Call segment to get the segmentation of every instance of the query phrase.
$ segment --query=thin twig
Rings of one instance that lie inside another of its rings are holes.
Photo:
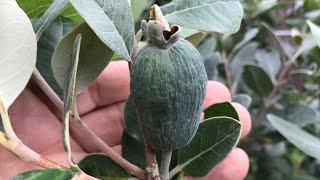
[[[0,131],[0,144],[8,150],[16,155],[21,159],[25,161],[30,162],[38,166],[45,168],[62,168],[62,166],[61,166],[56,163],[43,158],[37,153],[32,150],[21,142],[21,141],[16,135],[11,124],[7,109],[5,108],[1,95],[0,97],[0,109],[1,119],[4,127],[5,133],[4,135],[4,133]]]
[[[29,148],[20,141],[13,141],[9,139],[7,139],[6,135],[2,132],[0,132],[0,145],[1,145],[11,152],[17,156],[22,160],[29,162],[40,167],[48,169],[49,168],[66,168],[62,166],[61,166],[56,163],[42,157],[41,156],[41,155],[35,152]]]
[[[52,102],[55,109],[52,111],[59,117],[60,117],[62,112],[63,112],[63,103],[61,99],[60,99],[54,91],[48,84],[37,69],[34,69],[31,79],[41,90],[43,92],[47,95],[48,99]]]

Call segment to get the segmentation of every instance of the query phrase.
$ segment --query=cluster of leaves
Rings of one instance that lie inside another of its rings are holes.
[[[147,1],[89,0],[85,1],[77,0],[45,0],[41,1],[37,0],[28,1],[24,0],[8,2],[0,2],[0,14],[4,11],[6,19],[2,22],[8,22],[1,31],[3,35],[0,39],[11,46],[1,46],[1,61],[0,88],[0,96],[3,100],[7,109],[25,87],[35,67],[64,102],[63,122],[65,148],[68,154],[69,162],[72,166],[71,152],[69,138],[69,112],[77,114],[75,107],[76,94],[97,78],[110,61],[120,59],[130,61],[135,47],[141,47],[147,43],[135,44],[135,28],[135,24],[138,24],[154,1]],[[200,125],[195,137],[188,146],[175,152],[172,158],[170,177],[183,174],[197,177],[207,175],[218,163],[222,161],[237,144],[241,131],[241,127],[237,113],[229,103],[212,105],[205,112],[205,119]],[[238,31],[243,15],[243,8],[238,0],[223,1],[219,0],[197,0],[192,2],[185,0],[174,0],[163,5],[161,9],[169,23],[177,24],[183,27],[182,35],[196,46],[204,36],[205,32],[215,32],[226,35],[232,34]],[[83,159],[77,166],[89,175],[103,179],[118,178],[128,179],[133,177],[128,172],[111,159],[101,154],[92,154]],[[123,156],[131,162],[145,169],[145,159],[143,143],[135,135],[139,130],[127,124],[137,124],[136,119],[126,119],[127,129],[123,135],[122,144]],[[74,170],[62,169],[26,172],[15,177],[15,179],[68,179],[75,175]],[[13,43],[11,37],[18,37]]]
[[[242,0],[245,11],[245,16],[240,31],[236,34],[226,38],[213,33],[208,34],[198,47],[204,58],[209,78],[223,82],[231,89],[233,100],[249,108],[253,122],[253,129],[250,136],[240,144],[249,154],[251,161],[251,167],[248,179],[315,179],[320,176],[320,128],[319,114],[320,106],[319,100],[320,90],[319,84],[320,76],[320,43],[319,39],[320,33],[320,2],[316,0],[286,1],[267,0]]]

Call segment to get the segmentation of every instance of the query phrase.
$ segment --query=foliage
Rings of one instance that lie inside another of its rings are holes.
[[[22,173],[18,175],[13,178],[15,180],[37,180],[43,179],[62,180],[67,180],[71,179],[74,175],[74,173],[67,169],[50,169],[48,170],[36,170],[23,173]]]
[[[100,179],[110,179],[114,178],[123,179],[130,179],[130,174],[124,169],[117,164],[112,160],[106,156],[102,154],[90,154],[80,161],[78,165],[81,169],[82,170],[89,175],[96,177]]]

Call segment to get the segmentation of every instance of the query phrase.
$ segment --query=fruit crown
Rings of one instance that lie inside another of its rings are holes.
[[[178,41],[180,37],[180,28],[178,25],[174,25],[170,26],[167,21],[164,17],[162,12],[158,5],[154,5],[151,7],[149,21],[147,22],[146,20],[142,20],[141,24],[142,32],[143,30],[143,35],[149,42],[151,44],[161,48],[166,49],[171,45]]]

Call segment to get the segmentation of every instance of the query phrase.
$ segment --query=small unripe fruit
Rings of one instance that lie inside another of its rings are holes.
[[[171,32],[166,32],[161,24],[157,21],[150,20],[147,24],[147,31],[149,44],[140,51],[133,62],[131,78],[131,97],[136,107],[139,123],[144,137],[149,144],[156,149],[161,150],[170,150],[179,149],[187,145],[194,136],[197,130],[203,103],[206,91],[207,79],[206,73],[202,57],[193,45],[179,36],[179,26],[171,26]]]

